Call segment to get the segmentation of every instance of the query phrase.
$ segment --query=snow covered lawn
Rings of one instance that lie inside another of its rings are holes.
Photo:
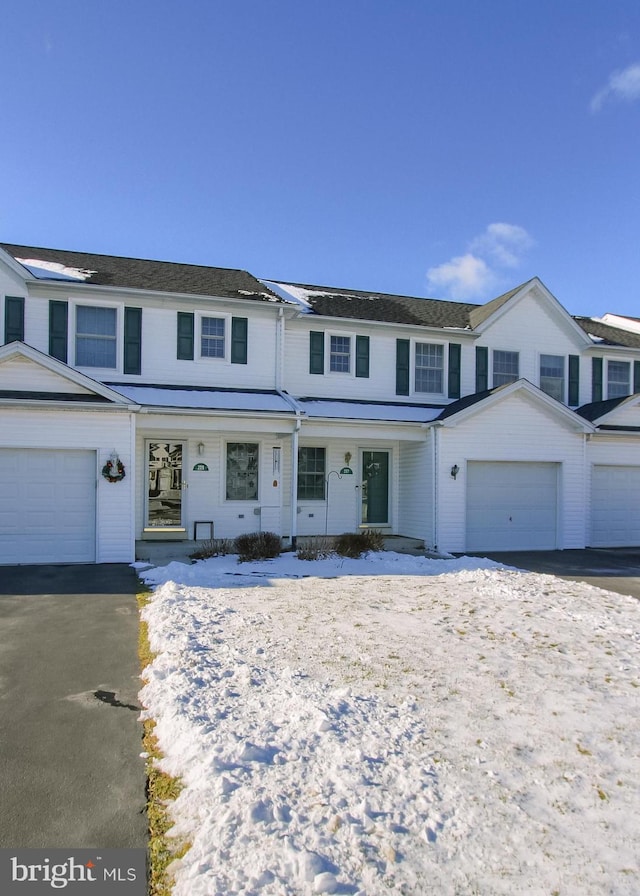
[[[194,844],[177,868],[176,896],[287,896],[291,894],[482,894],[587,896],[640,893],[640,605],[636,600],[557,578],[505,568],[485,559],[433,560],[381,552],[358,561],[335,559],[308,563],[286,554],[274,561],[239,565],[233,556],[187,565],[174,563],[141,575],[157,588],[145,614],[156,659],[148,669],[141,699],[157,725],[164,767],[187,784],[173,809],[178,831]]]

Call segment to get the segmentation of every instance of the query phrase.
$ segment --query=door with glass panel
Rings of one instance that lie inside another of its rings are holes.
[[[361,503],[361,521],[364,526],[389,525],[389,451],[383,451],[363,450],[361,454],[362,468]]]
[[[181,528],[183,524],[183,443],[172,442],[148,441],[147,447],[148,487],[146,528]]]

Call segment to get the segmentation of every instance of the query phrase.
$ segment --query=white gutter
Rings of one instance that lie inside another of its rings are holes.
[[[275,370],[275,389],[281,393],[283,380],[283,366],[285,339],[284,324],[284,312],[282,307],[279,307],[276,321]]]
[[[438,437],[439,429],[443,424],[439,423],[432,427],[433,437],[434,441],[432,455],[432,471],[434,487],[433,527],[432,538],[432,547],[434,551],[438,551],[439,513],[439,439]]]

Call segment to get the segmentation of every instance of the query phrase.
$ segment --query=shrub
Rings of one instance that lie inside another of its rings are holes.
[[[379,531],[371,530],[364,530],[357,533],[344,533],[336,538],[335,543],[335,552],[341,556],[357,559],[367,552],[382,550],[384,546],[383,536]]]
[[[314,536],[309,538],[305,539],[304,543],[298,546],[296,553],[298,559],[310,561],[327,558],[334,553],[333,540],[326,536]]]
[[[239,556],[239,562],[245,562],[249,561],[274,558],[278,556],[281,552],[281,539],[276,533],[270,532],[260,532],[243,534],[237,537],[234,542],[234,548]]]
[[[214,538],[203,541],[194,552],[190,554],[190,557],[195,560],[227,555],[235,553],[234,543],[232,539]]]

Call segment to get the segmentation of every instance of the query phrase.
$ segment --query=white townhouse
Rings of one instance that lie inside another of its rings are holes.
[[[261,280],[244,271],[0,244],[0,563],[133,561],[136,539],[194,540],[267,530],[294,544],[298,535],[331,534],[367,527],[423,540],[426,547],[451,552],[640,545],[640,320],[610,315],[598,320],[570,316],[537,277],[484,306]]]

